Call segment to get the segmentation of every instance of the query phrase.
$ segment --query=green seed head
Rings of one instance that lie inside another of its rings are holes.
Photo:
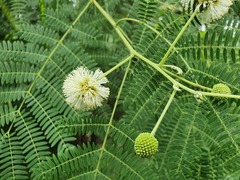
[[[149,133],[140,133],[136,139],[135,138],[135,143],[134,148],[137,155],[142,157],[146,157],[151,156],[155,154],[158,148],[158,142],[156,138],[152,135]]]
[[[216,93],[225,94],[231,94],[231,92],[230,88],[226,85],[219,83],[220,84],[215,84],[212,89],[212,92]]]

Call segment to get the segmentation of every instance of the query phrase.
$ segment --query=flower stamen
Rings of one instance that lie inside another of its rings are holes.
[[[110,92],[109,88],[102,86],[102,84],[104,84],[108,82],[107,78],[105,77],[98,79],[99,77],[103,75],[103,72],[98,69],[94,72],[92,72],[88,70],[83,67],[80,67],[75,70],[74,70],[69,74],[64,82],[63,87],[63,92],[66,97],[66,102],[70,105],[77,109],[93,109],[98,106],[101,106],[103,100],[108,98]]]

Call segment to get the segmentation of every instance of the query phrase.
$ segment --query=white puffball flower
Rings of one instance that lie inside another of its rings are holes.
[[[194,11],[193,6],[194,8],[194,3],[197,3],[195,4],[195,8],[198,6],[200,6],[201,12],[200,11],[197,15],[198,20],[199,19],[202,24],[207,23],[209,23],[215,20],[217,20],[219,19],[228,12],[229,8],[233,3],[232,4],[232,0],[181,0],[181,2],[185,10],[190,10],[190,12],[192,12]]]
[[[66,101],[68,104],[76,109],[83,110],[89,110],[102,105],[103,100],[108,98],[110,91],[108,87],[101,86],[109,81],[107,79],[106,77],[100,77],[104,74],[103,73],[102,71],[98,69],[94,72],[87,69],[81,66],[71,72],[66,78],[63,84],[63,92],[66,98]]]
[[[199,15],[199,19],[200,18],[202,23],[208,23],[219,19],[228,12],[229,8],[232,4],[232,0],[207,0],[207,1],[202,0],[200,1],[203,5],[204,9]]]

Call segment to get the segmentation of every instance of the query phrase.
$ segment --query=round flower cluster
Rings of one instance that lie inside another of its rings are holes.
[[[158,142],[156,138],[152,135],[149,133],[140,133],[136,139],[135,138],[135,143],[134,147],[136,154],[140,156],[141,157],[147,157],[151,156],[155,154],[158,148]]]
[[[230,89],[227,85],[219,83],[220,84],[215,84],[212,89],[212,92],[216,93],[225,94],[231,94],[231,90]]]
[[[81,67],[78,68],[74,70],[68,75],[63,84],[63,92],[66,98],[66,102],[71,106],[77,109],[82,109],[86,110],[93,109],[98,106],[102,105],[103,100],[108,98],[110,92],[109,88],[102,86],[102,84],[104,84],[108,82],[107,78],[105,77],[101,78],[103,74],[103,72],[98,69],[94,72],[90,71],[85,68],[81,66]]]

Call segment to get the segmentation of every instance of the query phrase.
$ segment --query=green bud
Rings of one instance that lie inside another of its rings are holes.
[[[147,157],[151,156],[155,154],[158,148],[158,142],[156,138],[152,135],[149,133],[140,133],[136,139],[135,138],[135,143],[134,148],[137,155],[143,157]]]
[[[227,85],[219,83],[220,84],[215,84],[212,89],[212,92],[216,93],[225,94],[231,94],[231,90],[230,89]]]

